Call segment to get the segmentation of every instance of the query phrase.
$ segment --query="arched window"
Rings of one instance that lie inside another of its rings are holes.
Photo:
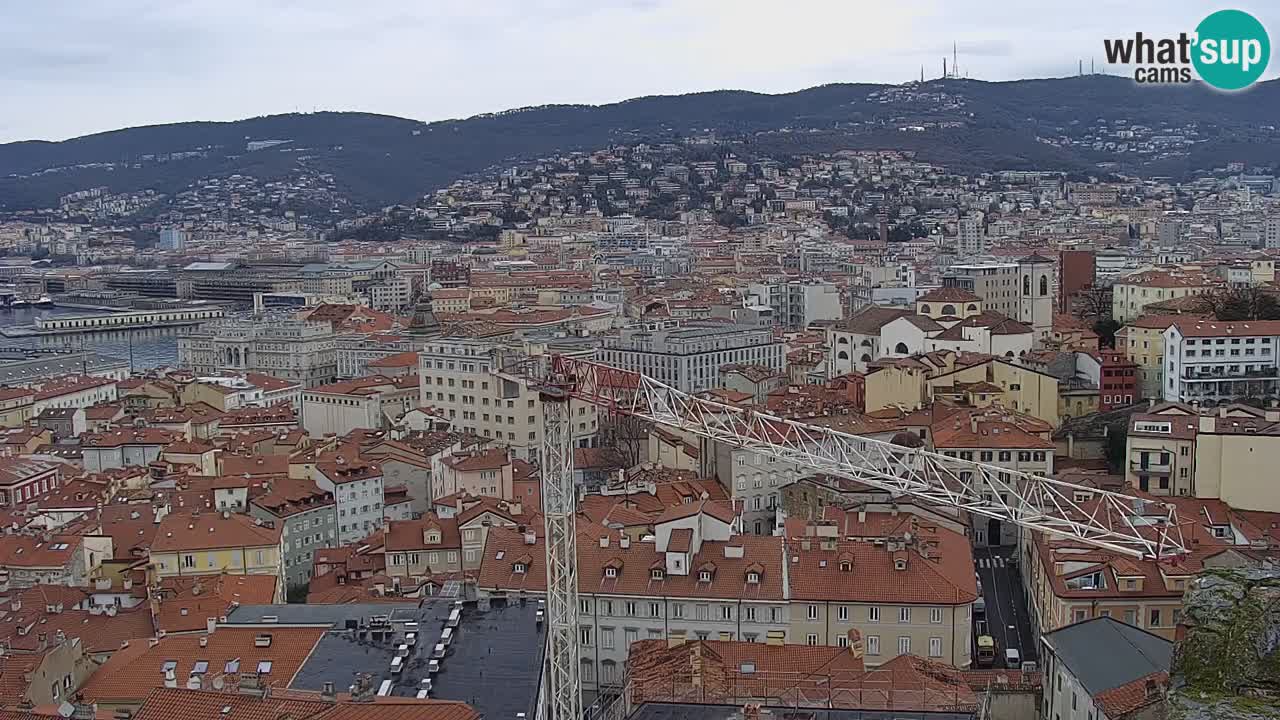
[[[842,350],[837,353],[837,358],[841,360],[848,360],[849,356],[848,352]]]
[[[942,306],[941,311],[943,315],[949,316],[953,316],[957,314],[955,306],[949,304]]]
[[[1014,353],[1011,351],[1007,351],[1005,355],[1010,358],[1014,357]]]
[[[898,342],[895,347],[895,353],[900,354],[908,354],[909,350],[906,344],[902,342]]]
[[[861,358],[861,362],[866,363],[871,362],[872,359],[869,354],[863,354]]]
[[[844,336],[840,336],[837,341],[838,344],[845,345],[849,344],[849,339]]]
[[[931,311],[930,306],[927,304],[921,304],[919,312],[921,314],[928,315]]]
[[[977,312],[978,309],[976,305],[971,303],[967,306],[967,310],[971,312]]]
[[[1030,296],[1032,292],[1031,287],[1031,279],[1029,275],[1024,275],[1023,282],[1023,296]]]
[[[1040,277],[1039,292],[1040,296],[1048,296],[1048,280],[1047,275],[1042,274]]]

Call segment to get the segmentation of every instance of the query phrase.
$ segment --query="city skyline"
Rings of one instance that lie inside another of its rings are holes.
[[[1134,33],[1171,34],[1190,29],[1210,9],[1191,1],[1160,5],[1111,3],[1081,18],[1072,5],[1048,4],[1034,12],[997,3],[949,5],[910,1],[890,6],[801,0],[782,15],[763,2],[611,0],[584,11],[575,3],[547,0],[536,3],[441,4],[423,9],[392,1],[353,6],[337,3],[223,3],[215,11],[134,1],[102,7],[81,3],[12,9],[0,32],[0,58],[12,72],[4,90],[12,105],[26,110],[0,117],[0,141],[57,140],[127,127],[199,120],[218,121],[289,112],[352,110],[433,121],[546,104],[604,104],[636,97],[728,89],[783,93],[834,82],[898,83],[941,76],[943,59],[958,51],[961,76],[994,81],[1074,75],[1079,68],[1118,73],[1102,61],[1102,38]],[[1276,10],[1244,6],[1269,26]],[[1263,78],[1277,77],[1275,63]]]

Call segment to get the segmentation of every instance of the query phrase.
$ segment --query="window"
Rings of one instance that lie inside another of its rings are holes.
[[[722,605],[721,608],[721,620],[732,620],[733,616],[733,605]]]
[[[580,644],[585,647],[591,646],[592,636],[592,629],[589,627],[580,627]]]
[[[911,623],[911,607],[901,607],[899,615],[899,623]]]
[[[615,633],[613,628],[601,628],[599,635],[601,648],[606,649],[614,649],[614,637]]]
[[[842,606],[838,606],[838,620],[847,621],[849,616],[849,610],[848,606],[840,605]]]
[[[880,637],[872,635],[866,637],[866,654],[870,656],[876,656],[880,655]]]
[[[880,622],[880,608],[877,606],[873,606],[868,608],[868,622]]]
[[[591,614],[591,608],[590,601],[586,599],[581,599],[580,604],[581,614]]]
[[[908,636],[898,636],[898,654],[903,655],[910,653],[911,643],[911,638]]]
[[[819,618],[818,606],[811,604],[807,606],[807,618],[810,620],[815,620]]]
[[[930,608],[930,623],[939,624],[943,622],[943,613],[942,608]]]
[[[756,608],[752,606],[744,606],[742,616],[744,620],[755,622],[756,618]]]
[[[929,657],[934,658],[938,658],[942,657],[942,637],[931,637],[929,640]]]
[[[684,618],[684,612],[683,605],[679,603],[673,603],[671,607],[671,616],[674,618]]]
[[[649,602],[649,616],[655,618],[660,617],[661,613],[661,608],[660,603],[654,602]]]
[[[1152,609],[1150,612],[1150,620],[1149,627],[1161,627],[1161,609]]]
[[[624,632],[624,641],[627,647],[638,640],[638,630],[634,628],[627,628]]]
[[[625,614],[630,617],[636,616],[637,612],[637,606],[635,601],[627,601],[625,604]]]
[[[817,634],[809,633],[806,639],[806,644],[810,646],[816,646],[818,643],[818,638]]]

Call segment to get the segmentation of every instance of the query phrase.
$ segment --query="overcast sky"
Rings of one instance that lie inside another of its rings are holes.
[[[291,111],[361,110],[432,121],[546,103],[603,103],[639,96],[731,88],[780,93],[831,82],[900,82],[941,73],[941,59],[958,43],[961,71],[976,79],[999,80],[1074,74],[1079,58],[1101,60],[1103,37],[1190,31],[1207,13],[1224,6],[1250,10],[1272,30],[1273,46],[1280,43],[1280,10],[1258,0],[1219,6],[1195,0],[1015,2],[1011,0],[101,0],[0,0],[0,140],[59,139],[122,127],[190,120],[226,120]],[[1265,77],[1280,74],[1280,62],[1273,59]]]

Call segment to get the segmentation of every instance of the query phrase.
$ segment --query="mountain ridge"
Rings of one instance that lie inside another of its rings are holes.
[[[0,209],[15,210],[54,206],[59,195],[105,184],[116,192],[149,189],[170,194],[205,176],[240,172],[278,178],[296,170],[303,147],[313,169],[333,174],[345,191],[366,206],[408,201],[457,178],[507,163],[570,150],[591,150],[617,142],[670,139],[709,132],[767,153],[797,142],[786,133],[822,135],[821,148],[904,147],[931,161],[961,163],[961,169],[1028,169],[1044,162],[1064,166],[1045,169],[1088,170],[1106,159],[1087,149],[1054,147],[1042,141],[1042,136],[1071,132],[1081,121],[1125,115],[1134,123],[1164,121],[1214,134],[1185,159],[1152,164],[1150,173],[1182,173],[1218,160],[1215,144],[1261,163],[1280,162],[1269,119],[1280,116],[1280,81],[1263,82],[1243,93],[1223,94],[1200,86],[1142,86],[1125,77],[1095,76],[993,82],[951,79],[901,85],[834,83],[778,94],[726,89],[674,95],[651,95],[603,104],[550,104],[429,122],[378,113],[328,111],[271,115],[228,121],[193,121],[115,129],[59,141],[29,140],[0,144]],[[249,152],[244,144],[251,140],[290,140],[287,147]],[[913,123],[957,127],[921,133],[901,131]],[[175,153],[199,153],[179,160],[154,160]]]

